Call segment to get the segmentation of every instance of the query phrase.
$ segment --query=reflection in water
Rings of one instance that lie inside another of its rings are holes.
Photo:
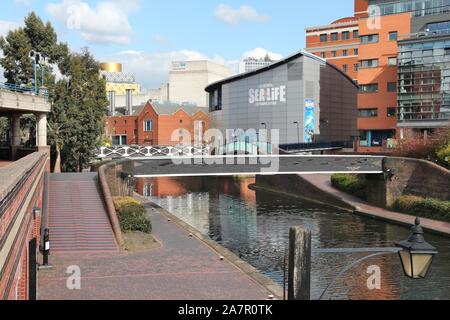
[[[249,189],[249,185],[255,182],[255,178],[209,178],[168,178],[138,179],[137,184],[138,192],[172,213],[233,252],[268,276],[281,284],[283,276],[283,259],[288,242],[288,234],[290,226],[301,225],[311,227],[313,234],[313,248],[354,247],[391,247],[395,241],[407,238],[409,234],[409,229],[371,219],[354,215],[328,207],[310,203],[287,197]],[[378,257],[356,267],[336,283],[327,295],[326,299],[450,299],[450,244],[447,238],[427,235],[427,240],[441,252],[435,261],[430,276],[425,280],[410,280],[404,277],[398,257],[393,254]],[[364,255],[313,254],[312,269],[312,296],[316,300],[327,285],[343,268]],[[367,288],[367,268],[373,265],[379,266],[382,272],[381,289],[372,291]]]

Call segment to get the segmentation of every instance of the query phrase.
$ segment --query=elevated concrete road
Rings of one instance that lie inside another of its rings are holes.
[[[51,105],[44,96],[37,96],[32,93],[22,93],[0,88],[0,114],[5,113],[17,112],[20,113],[47,113],[51,111]]]
[[[383,172],[383,161],[384,157],[362,156],[248,156],[238,156],[216,157],[206,156],[208,157],[184,158],[153,158],[146,160],[140,158],[130,159],[135,161],[135,166],[133,174],[136,177],[165,177],[198,176],[237,175],[270,175],[279,174],[283,175],[292,174],[340,173],[362,173],[375,174]]]

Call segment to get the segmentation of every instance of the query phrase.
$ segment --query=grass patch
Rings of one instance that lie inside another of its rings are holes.
[[[126,251],[133,252],[147,251],[157,249],[161,247],[161,244],[155,240],[153,236],[149,234],[140,232],[124,232],[125,249]]]
[[[366,184],[357,177],[357,176],[349,174],[334,174],[331,178],[331,182],[333,186],[337,189],[365,200],[367,199],[366,188]]]
[[[150,234],[152,230],[152,226],[150,218],[144,206],[137,201],[131,197],[114,197],[113,200],[115,207],[119,220],[121,228],[123,232],[141,232],[146,234]]]
[[[436,199],[428,198],[424,198],[416,196],[406,195],[408,196],[402,196],[396,200],[392,207],[392,209],[400,212],[421,217],[426,218],[443,221],[450,222],[450,201],[444,201]]]

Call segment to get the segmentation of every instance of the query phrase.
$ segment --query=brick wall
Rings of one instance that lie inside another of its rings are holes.
[[[2,176],[4,185],[8,185],[10,181],[16,181],[10,187],[10,191],[1,194],[0,203],[0,256],[2,263],[0,267],[0,299],[16,299],[24,300],[29,298],[29,280],[28,259],[29,255],[28,248],[29,241],[34,238],[40,239],[40,228],[41,218],[35,219],[33,213],[35,207],[42,208],[42,201],[44,181],[44,173],[49,169],[48,162],[49,162],[48,153],[36,153],[18,162],[14,163],[7,168],[3,168],[0,174]],[[13,239],[12,246],[8,239]],[[26,168],[22,173],[21,166]],[[19,213],[24,212],[23,216]]]
[[[394,170],[394,175],[390,178],[385,175],[366,175],[368,190],[369,202],[382,207],[388,207],[392,205],[399,196],[406,195],[417,195],[417,196],[434,198],[446,201],[450,201],[450,171],[427,161],[421,160],[402,158],[387,158],[385,164],[386,168]]]

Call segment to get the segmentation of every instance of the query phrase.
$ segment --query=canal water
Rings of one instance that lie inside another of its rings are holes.
[[[138,179],[137,186],[138,192],[186,222],[225,247],[278,283],[283,284],[283,261],[288,242],[288,233],[291,226],[301,225],[311,227],[313,234],[313,248],[388,247],[392,247],[395,241],[409,238],[409,229],[403,227],[355,215],[329,207],[261,191],[253,191],[249,187],[255,182],[255,178],[224,178],[164,178]],[[326,293],[324,299],[342,300],[346,299],[357,300],[424,299],[428,300],[441,299],[450,299],[450,239],[428,234],[425,238],[441,252],[435,260],[430,275],[424,280],[409,280],[403,274],[398,256],[393,253],[374,258],[357,266],[337,281],[335,286]],[[358,254],[313,254],[312,263],[312,299],[318,299],[326,287],[341,270],[364,255]],[[372,266],[378,266],[381,271],[381,290],[369,290],[367,283],[369,276],[367,269]]]

